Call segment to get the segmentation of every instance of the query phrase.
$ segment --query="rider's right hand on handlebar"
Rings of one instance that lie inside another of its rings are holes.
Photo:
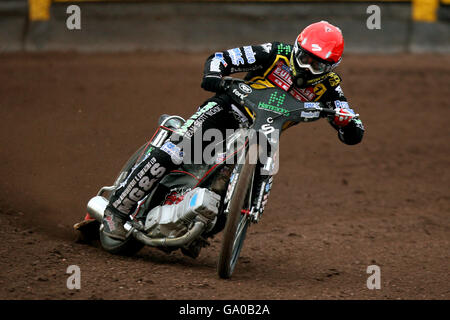
[[[344,127],[349,124],[349,123],[355,116],[354,112],[353,114],[349,109],[340,108],[338,108],[334,111],[336,111],[334,118],[334,122],[337,126],[342,127]]]
[[[217,92],[221,90],[221,86],[222,78],[220,75],[211,74],[209,75],[205,75],[203,78],[201,86],[204,89],[208,91]]]

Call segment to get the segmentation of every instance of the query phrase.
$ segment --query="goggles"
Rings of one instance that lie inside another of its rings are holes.
[[[313,74],[322,74],[330,71],[337,65],[329,62],[325,62],[315,57],[305,50],[300,48],[296,45],[293,52],[295,61],[299,67],[308,69]]]

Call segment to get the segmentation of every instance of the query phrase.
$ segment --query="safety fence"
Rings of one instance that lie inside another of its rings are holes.
[[[373,4],[380,3],[412,3],[412,18],[414,21],[433,22],[438,19],[438,10],[440,6],[445,6],[450,5],[450,0],[380,0],[376,1],[358,0],[336,0],[332,1],[322,0],[248,0],[244,1],[240,0],[179,0],[175,1],[153,0],[139,0],[141,1],[132,0],[128,1],[124,0],[28,0],[29,4],[29,16],[30,20],[48,20],[50,17],[50,9],[52,2],[57,3],[84,3],[119,2],[124,3],[128,2],[167,3],[172,3],[176,2],[183,3],[262,3],[323,3],[331,2],[336,3],[354,3],[369,2]]]
[[[318,0],[181,0],[170,1],[148,0],[1,0],[0,5],[0,52],[28,50],[120,51],[141,50],[176,50],[199,51],[225,47],[241,43],[273,40],[290,41],[301,27],[318,20],[327,20],[341,27],[345,35],[347,52],[389,53],[394,52],[450,52],[450,0],[381,0],[377,1],[345,0],[326,1]],[[74,5],[81,9],[81,23],[79,28],[70,29],[68,23],[70,13],[67,9]],[[377,7],[381,13],[379,26],[370,21],[370,9]]]

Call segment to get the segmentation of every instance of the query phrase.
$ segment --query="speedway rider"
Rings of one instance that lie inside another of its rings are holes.
[[[213,97],[208,99],[178,132],[182,139],[190,139],[195,131],[214,128],[221,130],[238,128],[240,123],[249,121],[250,115],[239,106],[234,105],[229,97],[221,92],[221,77],[240,72],[249,72],[244,79],[261,82],[271,87],[279,87],[301,101],[315,101],[324,103],[327,107],[337,109],[340,114],[329,120],[332,127],[337,130],[338,139],[347,145],[355,145],[363,139],[364,126],[349,106],[340,85],[342,79],[333,71],[340,62],[344,47],[344,41],[340,29],[325,21],[321,21],[310,25],[303,30],[296,39],[294,45],[275,42],[259,45],[239,47],[211,55],[206,61],[203,80],[201,86],[206,90],[218,93]],[[123,240],[127,234],[124,225],[140,200],[144,198],[163,177],[171,171],[179,167],[183,160],[183,152],[171,139],[167,141],[159,148],[154,148],[146,158],[134,168],[127,179],[114,193],[105,211],[103,222],[103,232],[110,237]]]

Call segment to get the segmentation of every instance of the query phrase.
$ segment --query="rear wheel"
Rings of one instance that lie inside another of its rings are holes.
[[[247,154],[245,163],[241,165],[240,170],[236,179],[238,179],[232,195],[230,201],[228,214],[224,232],[222,246],[219,258],[218,267],[218,274],[220,278],[226,279],[231,277],[242,249],[248,227],[251,224],[250,217],[247,212],[243,212],[245,200],[251,196],[249,190],[251,188],[252,180],[251,182],[255,169],[255,164],[249,164],[249,154]]]
[[[145,245],[132,237],[127,238],[126,240],[122,240],[114,239],[110,237],[103,233],[102,227],[101,226],[100,235],[100,241],[103,249],[113,254],[126,255],[132,255],[138,252]],[[115,181],[115,185],[120,185],[126,178],[130,173],[131,169],[133,168],[137,161],[143,154],[148,145],[147,143],[142,146],[133,154],[122,168],[119,173]],[[113,192],[111,192],[108,197],[109,201],[113,193]]]

